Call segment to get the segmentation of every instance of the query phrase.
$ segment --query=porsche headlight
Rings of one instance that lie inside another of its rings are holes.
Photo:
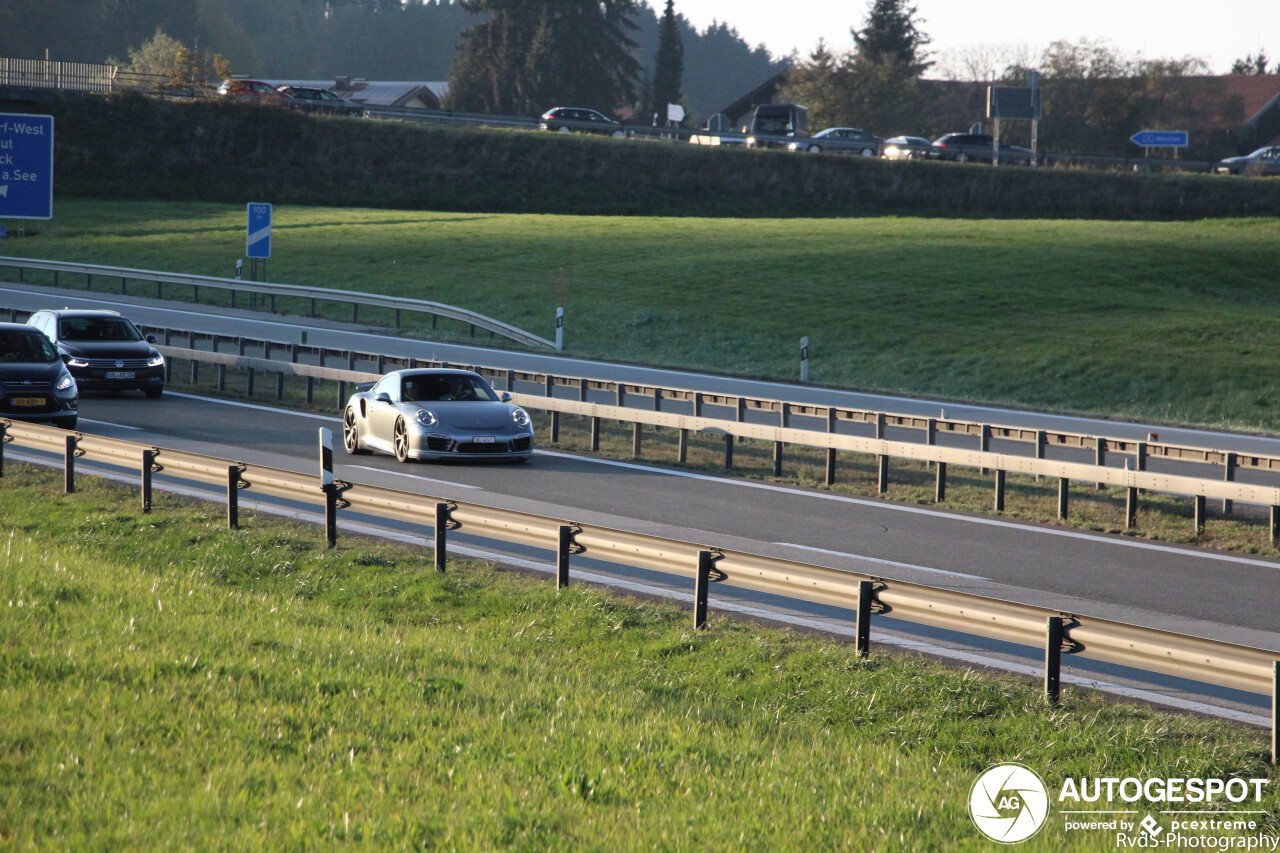
[[[75,386],[74,380],[70,374],[64,372],[57,381],[56,385],[56,389],[60,391],[65,391],[74,388]]]
[[[437,424],[438,420],[432,412],[421,408],[416,414],[415,418],[417,423],[425,427],[431,427]]]
[[[148,367],[160,367],[164,365],[165,361],[163,355],[157,354],[148,359],[147,364]]]
[[[522,408],[516,408],[512,413],[513,420],[519,427],[528,427],[532,421],[529,416]]]

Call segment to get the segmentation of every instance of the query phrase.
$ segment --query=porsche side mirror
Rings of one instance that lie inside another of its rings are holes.
[[[379,392],[375,398],[376,401],[389,404],[393,402],[388,392]]]
[[[508,392],[503,391],[500,395],[501,402],[511,402],[513,396]]]

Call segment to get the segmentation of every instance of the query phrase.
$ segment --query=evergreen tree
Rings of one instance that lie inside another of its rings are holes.
[[[1269,73],[1268,68],[1269,60],[1264,49],[1260,49],[1256,57],[1251,53],[1244,58],[1235,60],[1230,69],[1230,75],[1264,75]],[[1280,72],[1280,65],[1277,65],[1276,71]]]
[[[591,107],[607,113],[635,99],[635,80],[641,67],[631,53],[636,46],[628,34],[637,27],[630,17],[637,10],[635,0],[461,0],[463,8],[474,14],[487,14],[491,18],[464,31],[454,63],[449,101],[457,109],[502,113],[535,114],[558,104]]]
[[[659,42],[652,79],[652,111],[657,113],[660,125],[666,125],[668,118],[668,104],[681,104],[683,100],[682,85],[684,53],[678,22],[674,10],[674,0],[667,0],[665,10],[659,26]]]
[[[873,0],[864,28],[860,31],[852,30],[857,56],[862,61],[878,66],[896,66],[905,77],[917,78],[933,63],[928,61],[926,48],[931,39],[917,27],[915,18],[918,11],[905,0]]]

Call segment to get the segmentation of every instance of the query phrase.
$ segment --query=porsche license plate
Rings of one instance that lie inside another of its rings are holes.
[[[38,407],[43,406],[47,403],[44,397],[14,397],[11,404],[16,407]]]
[[[131,379],[136,378],[136,373],[133,371],[109,371],[105,373],[105,378],[110,380]]]
[[[479,444],[491,444],[495,443],[495,436],[475,436],[473,442]]]

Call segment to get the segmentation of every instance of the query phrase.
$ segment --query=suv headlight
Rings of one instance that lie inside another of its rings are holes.
[[[59,378],[55,386],[57,390],[62,391],[75,388],[75,384],[74,380],[70,374],[64,372]]]
[[[160,367],[164,365],[165,361],[163,355],[158,354],[158,353],[148,359],[147,364],[148,367]]]
[[[419,409],[415,416],[417,423],[425,427],[435,426],[439,421],[432,412],[424,409]]]
[[[70,366],[80,368],[89,366],[89,362],[87,358],[72,356],[65,362]]]
[[[528,427],[532,421],[529,416],[522,408],[516,408],[512,413],[513,420],[519,427]]]

